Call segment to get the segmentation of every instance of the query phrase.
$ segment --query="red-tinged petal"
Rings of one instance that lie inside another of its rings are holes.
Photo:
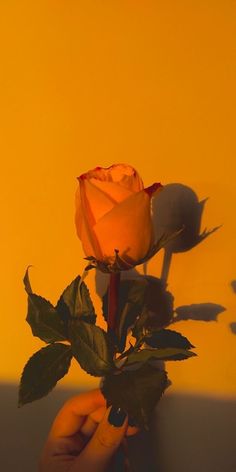
[[[131,166],[126,164],[115,164],[105,168],[99,166],[81,175],[78,179],[84,180],[88,180],[93,178],[99,181],[104,182],[113,182],[118,184],[126,188],[132,192],[138,192],[144,188],[143,182],[137,171]]]
[[[138,192],[144,188],[143,182],[137,171],[131,166],[124,164],[119,164],[111,166],[109,173],[110,173],[110,177],[114,183],[115,182],[116,182],[120,185],[128,189],[133,192]]]
[[[144,190],[149,196],[150,197],[154,196],[152,195],[154,194],[162,188],[163,188],[163,187],[161,183],[155,183],[150,186],[144,189]]]

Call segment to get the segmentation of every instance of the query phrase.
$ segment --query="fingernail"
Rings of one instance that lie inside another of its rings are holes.
[[[132,427],[136,427],[137,425],[135,421],[131,418],[129,418],[128,423],[129,426]]]
[[[126,413],[120,408],[116,408],[112,406],[108,418],[108,422],[112,425],[116,427],[118,427],[122,426],[124,422],[126,417]]]

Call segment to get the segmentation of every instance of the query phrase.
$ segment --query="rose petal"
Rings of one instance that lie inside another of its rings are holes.
[[[154,193],[156,196],[157,191],[161,190],[163,187],[161,183],[153,183],[152,185],[144,189],[144,190],[150,197],[154,196]]]
[[[93,179],[88,180],[83,178],[82,182],[80,179],[80,185],[81,195],[84,194],[86,199],[87,205],[87,210],[89,207],[89,215],[90,213],[89,222],[90,226],[92,226],[116,205],[116,201],[110,196],[106,194],[99,188],[93,184]]]
[[[93,178],[89,181],[95,186],[103,192],[109,197],[110,197],[117,203],[119,203],[127,198],[133,194],[134,192],[115,182],[101,181],[94,178]]]
[[[75,195],[75,202],[76,212],[75,217],[76,229],[78,237],[81,239],[82,223],[83,218],[82,215],[81,199],[80,186],[78,186]]]
[[[114,254],[114,249],[118,249],[121,257],[127,256],[131,260],[136,261],[145,256],[153,241],[153,228],[150,209],[150,196],[143,190],[134,194],[116,206],[100,220],[96,223],[93,229],[101,249],[104,258],[113,258]]]
[[[91,211],[86,197],[83,182],[77,190],[76,195],[76,208],[75,221],[77,233],[78,236],[81,240],[84,251],[87,256],[94,256],[98,259],[102,259],[102,253],[96,236],[93,231],[92,227],[94,223],[94,219],[91,213]]]
[[[91,234],[91,231],[88,230],[88,225],[87,228],[83,221],[82,223],[81,228],[81,235],[80,237],[83,249],[84,252],[86,256],[93,256],[96,258],[100,259],[102,256],[101,251],[96,250],[96,243],[94,243],[94,240]]]
[[[120,185],[134,192],[138,192],[144,188],[143,182],[141,178],[135,169],[131,166],[124,164],[119,164],[111,166],[110,171],[110,175],[113,182],[119,182]]]
[[[83,179],[90,179],[94,178],[99,181],[104,182],[111,182],[118,183],[122,186],[133,192],[138,192],[144,188],[143,182],[137,171],[131,166],[126,164],[115,164],[105,168],[99,166],[91,170],[84,174],[83,174],[78,178]]]

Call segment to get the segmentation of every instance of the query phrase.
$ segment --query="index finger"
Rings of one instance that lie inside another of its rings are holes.
[[[59,412],[54,421],[51,429],[49,434],[49,438],[52,439],[52,438],[67,437],[73,435],[79,431],[84,421],[84,418],[98,408],[107,404],[100,390],[96,389],[89,392],[86,392],[71,398],[67,401]]]

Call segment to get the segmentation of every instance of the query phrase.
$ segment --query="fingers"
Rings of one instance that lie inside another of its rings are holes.
[[[89,472],[103,472],[110,461],[113,455],[119,446],[126,433],[128,426],[128,419],[126,414],[120,409],[117,410],[112,407],[109,407],[91,439],[86,446],[75,460],[71,472],[80,472],[84,471]]]
[[[98,424],[98,423],[93,420],[90,416],[88,416],[81,428],[80,431],[84,436],[85,438],[89,438],[93,435],[97,428]]]
[[[46,442],[41,453],[41,463],[44,464],[51,460],[50,458],[56,457],[68,454],[71,455],[71,448],[79,453],[79,451],[84,447],[84,437],[79,433],[82,425],[84,422],[86,417],[94,410],[105,404],[105,400],[100,390],[97,389],[92,391],[81,394],[72,398],[66,402],[58,414],[54,421]]]
[[[104,416],[106,409],[107,408],[104,406],[97,409],[88,416],[87,417],[82,425],[80,430],[82,434],[86,437],[91,437],[94,433],[98,425],[98,423],[100,423]]]
[[[96,423],[100,423],[104,417],[104,416],[106,412],[106,405],[103,406],[95,410],[89,415]]]
[[[40,463],[42,472],[60,471],[59,465],[63,466],[64,462],[69,461],[72,465],[71,472],[103,472],[125,435],[132,435],[137,433],[138,429],[135,427],[128,427],[128,422],[127,415],[120,411],[116,411],[112,408],[106,409],[106,402],[100,390],[97,389],[71,398],[67,401],[59,412],[53,423],[50,433],[42,451]]]
[[[104,416],[106,411],[106,407],[102,406],[91,413],[86,419],[81,427],[80,431],[84,436],[91,437],[94,433],[98,425],[102,420]],[[135,426],[132,426],[128,425],[128,428],[126,432],[126,436],[131,436],[137,433],[140,429]]]
[[[67,437],[75,434],[80,430],[86,416],[92,413],[92,412],[100,407],[105,406],[105,400],[100,390],[96,389],[89,392],[84,393],[74,397],[67,401],[59,412],[53,423],[51,430],[49,434],[49,440],[62,437]]]

